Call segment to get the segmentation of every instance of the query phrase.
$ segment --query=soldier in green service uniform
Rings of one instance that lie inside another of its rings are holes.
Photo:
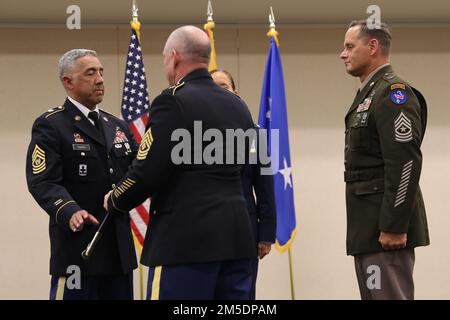
[[[355,266],[359,287],[362,299],[414,299],[413,269],[415,260],[414,247],[429,245],[429,239],[425,208],[419,184],[422,162],[421,144],[424,136],[426,125],[426,102],[421,93],[396,75],[390,65],[389,58],[391,34],[386,24],[382,23],[378,28],[370,28],[365,21],[352,21],[345,35],[344,49],[340,55],[345,64],[346,72],[360,79],[361,85],[345,118],[345,170],[347,217],[347,254],[354,256]]]

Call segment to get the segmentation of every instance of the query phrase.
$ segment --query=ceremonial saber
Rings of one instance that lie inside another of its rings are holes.
[[[85,260],[89,259],[92,254],[95,247],[97,243],[101,236],[102,227],[103,227],[105,223],[108,218],[109,214],[109,212],[108,212],[102,222],[91,241],[90,242],[86,248],[81,254],[82,258]]]

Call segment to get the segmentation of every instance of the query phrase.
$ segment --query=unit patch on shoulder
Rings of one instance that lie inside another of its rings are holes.
[[[32,154],[32,170],[35,175],[45,171],[46,167],[46,160],[45,151],[42,149],[36,144],[34,150]]]
[[[153,141],[153,138],[151,133],[151,129],[148,129],[144,135],[144,136],[139,147],[138,153],[137,156],[137,160],[145,160],[147,156]]]
[[[401,105],[405,103],[407,101],[408,97],[408,95],[404,89],[398,88],[391,91],[390,96],[391,101],[395,104],[397,105]]]

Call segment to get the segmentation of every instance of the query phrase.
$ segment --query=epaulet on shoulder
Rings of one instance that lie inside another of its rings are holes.
[[[114,117],[115,117],[117,116],[113,114],[104,110],[99,108],[100,111]]]
[[[184,81],[182,82],[177,84],[166,89],[167,91],[168,89],[170,93],[171,91],[172,96],[174,96],[177,90],[178,89],[184,86],[185,82]]]
[[[409,85],[408,83],[393,73],[391,72],[387,72],[389,73],[385,73],[382,78],[389,84],[389,87],[391,91],[397,89],[401,89],[405,90]]]
[[[53,115],[62,111],[66,109],[65,108],[64,106],[57,106],[59,107],[55,107],[50,109],[45,113],[44,114],[43,116],[46,118],[48,118]]]
[[[387,82],[390,84],[400,83],[405,84],[407,83],[400,78],[400,77],[395,74],[391,72],[388,72],[384,74],[382,78]]]
[[[393,79],[398,79],[398,77],[392,72],[386,72],[382,77],[384,80],[390,83],[391,82],[396,80]]]

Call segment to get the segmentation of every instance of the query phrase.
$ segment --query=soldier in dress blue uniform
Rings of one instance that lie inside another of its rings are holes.
[[[271,250],[271,246],[275,242],[276,232],[276,212],[275,205],[273,176],[261,174],[262,163],[259,161],[255,164],[249,164],[244,166],[242,177],[243,188],[252,225],[253,234],[257,242],[257,254],[259,259],[263,259]],[[212,77],[216,84],[233,93],[238,95],[233,77],[228,71],[220,69],[211,71]],[[258,259],[254,259],[252,265],[252,281],[251,300],[254,300],[256,295],[256,284],[258,269]],[[259,147],[258,142],[254,145]],[[258,152],[255,148],[253,152]]]
[[[81,254],[94,235],[100,222],[105,218],[106,211],[103,207],[104,194],[113,188],[126,171],[137,151],[138,147],[125,122],[99,109],[98,104],[102,101],[104,93],[103,68],[94,50],[74,49],[64,54],[59,61],[60,78],[68,96],[64,105],[50,109],[36,120],[33,125],[31,142],[28,149],[26,172],[28,187],[30,192],[38,203],[49,214],[49,228],[51,251],[50,265],[51,283],[50,299],[133,299],[132,271],[137,265],[129,218],[128,214],[109,216],[103,227],[102,236],[89,260],[83,260]]]
[[[251,284],[251,262],[256,256],[254,239],[241,183],[242,166],[234,161],[230,163],[207,163],[202,156],[202,141],[197,144],[194,129],[200,124],[202,130],[201,135],[210,129],[221,132],[223,138],[227,129],[253,129],[253,122],[248,108],[240,98],[216,86],[207,70],[211,51],[209,39],[202,29],[191,26],[184,26],[173,31],[167,41],[163,52],[166,75],[171,86],[155,98],[150,109],[149,124],[138,151],[137,157],[123,179],[110,194],[105,196],[105,205],[112,214],[121,215],[144,199],[152,195],[151,220],[146,235],[141,262],[149,267],[148,299],[249,299]],[[180,142],[180,134],[187,140],[181,139],[189,148],[176,152]],[[227,154],[226,142],[217,150],[218,154]],[[178,162],[180,156],[187,161]],[[208,145],[205,141],[203,147]]]
[[[426,124],[426,102],[421,93],[395,74],[389,62],[391,35],[389,29],[384,23],[378,28],[368,28],[366,21],[354,21],[350,25],[345,37],[344,48],[340,56],[349,74],[360,79],[361,86],[345,118],[345,169],[347,216],[347,253],[354,256],[357,277],[362,299],[414,299],[413,269],[415,260],[414,247],[429,245],[429,238],[425,208],[419,184],[422,162],[421,144],[424,136]]]

